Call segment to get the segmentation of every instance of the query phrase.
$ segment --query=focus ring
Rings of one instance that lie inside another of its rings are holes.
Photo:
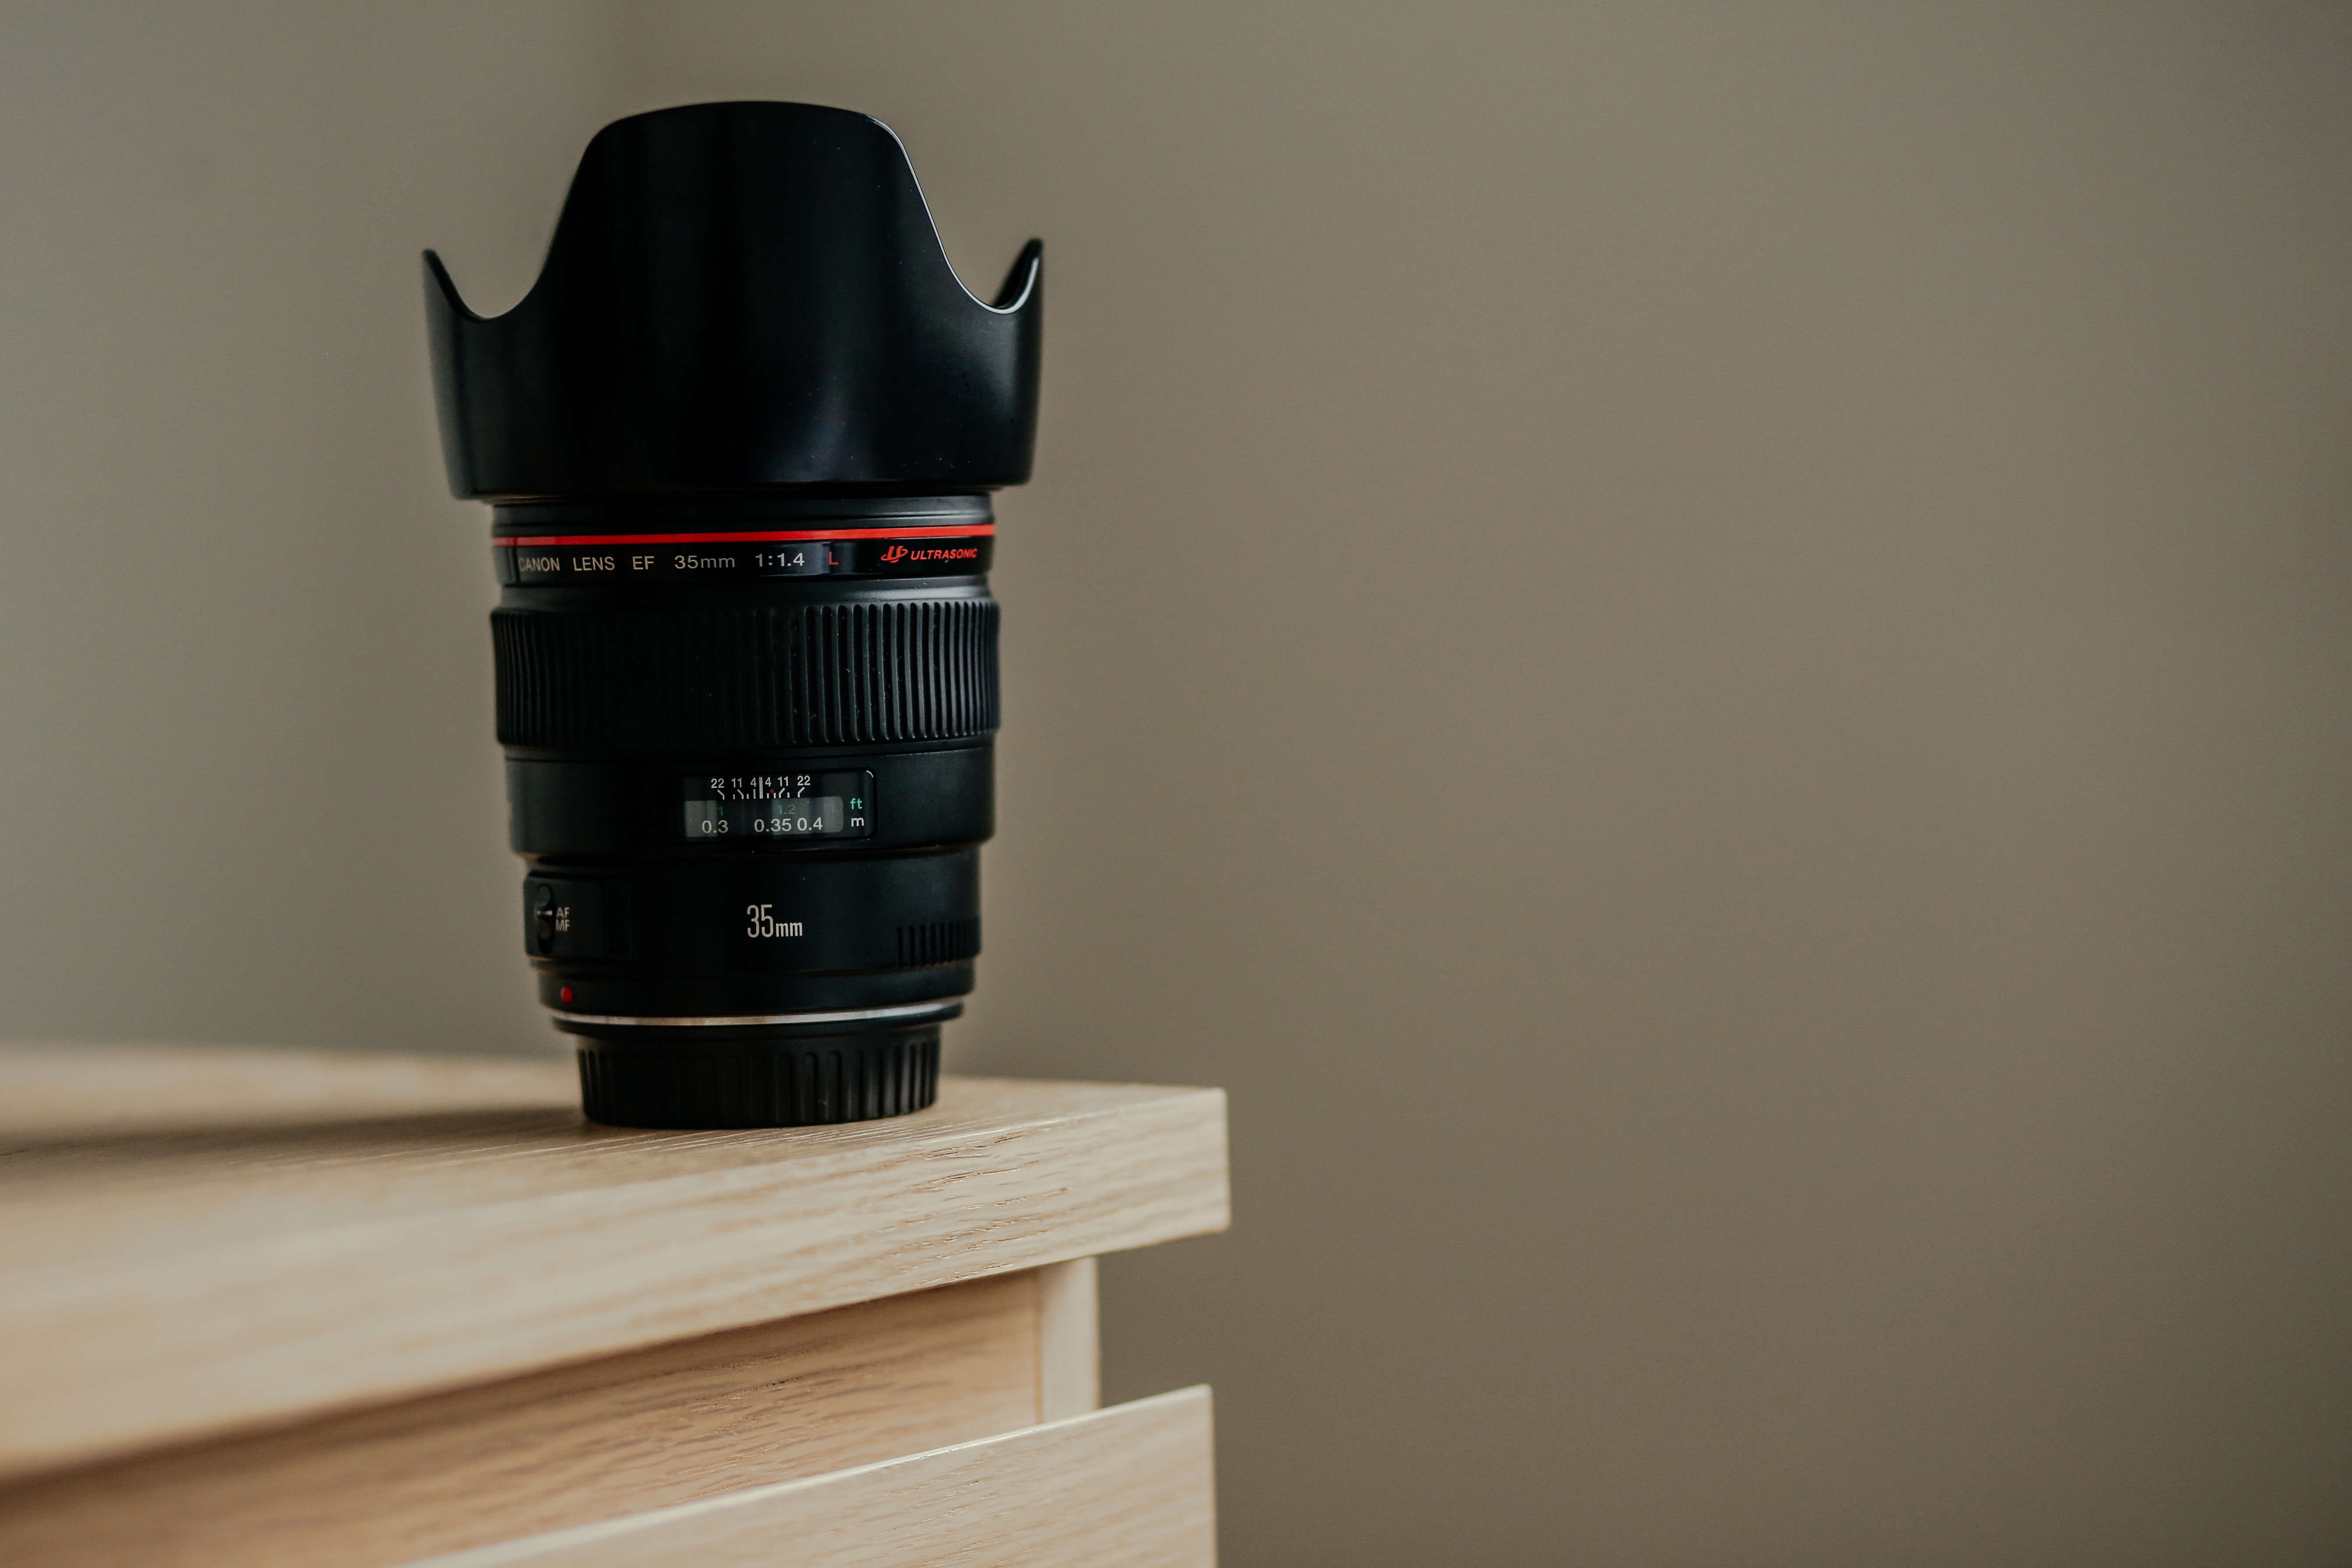
[[[998,605],[986,598],[759,606],[713,606],[690,610],[559,612],[502,608],[492,613],[499,740],[504,745],[556,749],[751,748],[959,739],[992,732],[998,726]]]

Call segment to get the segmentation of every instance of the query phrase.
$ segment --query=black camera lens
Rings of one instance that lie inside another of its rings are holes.
[[[969,294],[950,268],[902,148],[887,128],[862,114],[803,105],[731,102],[665,110],[606,126],[583,156],[540,279],[521,304],[495,320],[473,315],[429,251],[426,292],[444,442],[455,492],[494,502],[493,554],[503,592],[491,626],[513,847],[525,859],[523,936],[543,1001],[577,1041],[587,1114],[614,1125],[714,1128],[853,1121],[921,1109],[935,1098],[941,1023],[961,1012],[981,945],[978,847],[992,832],[992,737],[998,724],[998,607],[988,590],[995,489],[1028,478],[1037,405],[1041,247],[1027,246],[992,303]]]

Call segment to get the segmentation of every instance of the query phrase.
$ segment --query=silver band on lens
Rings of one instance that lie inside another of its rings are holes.
[[[684,1027],[710,1026],[767,1026],[889,1021],[912,1022],[933,1016],[950,1018],[961,1011],[963,997],[865,1009],[749,1016],[598,1016],[551,1010],[553,1017],[563,1022],[605,1026]]]

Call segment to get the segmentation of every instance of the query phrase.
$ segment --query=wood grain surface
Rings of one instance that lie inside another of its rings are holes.
[[[1024,1271],[740,1330],[313,1423],[290,1431],[211,1444],[0,1487],[0,1564],[33,1568],[370,1568],[835,1470],[1032,1426],[1040,1421],[1043,1285],[1039,1271]]]
[[[583,1121],[569,1064],[356,1058],[319,1053],[79,1047],[0,1047],[0,1477],[246,1430],[937,1286],[1221,1229],[1228,1218],[1223,1100],[1218,1091],[948,1078],[934,1109],[908,1117],[835,1128],[696,1133],[615,1131]]]
[[[1211,1402],[1206,1388],[1193,1388],[1007,1435],[819,1478],[754,1489],[635,1517],[434,1560],[428,1568],[907,1568],[950,1563],[969,1568],[1211,1568],[1215,1560]]]

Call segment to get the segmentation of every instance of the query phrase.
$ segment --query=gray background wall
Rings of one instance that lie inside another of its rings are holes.
[[[1106,1270],[1110,1392],[1214,1381],[1232,1563],[2323,1563],[2352,1556],[2352,23],[2325,5],[27,5],[0,10],[0,1033],[550,1051],[524,984],[488,710],[485,518],[442,490],[424,362],[415,253],[435,244],[485,309],[526,289],[580,144],[618,113],[714,96],[796,97],[868,109],[901,131],[966,276],[992,280],[1030,232],[1049,240],[1048,396],[1037,483],[1001,502],[1010,705],[983,988],[952,1049],[962,1069],[1221,1083],[1233,1090],[1238,1227]]]

